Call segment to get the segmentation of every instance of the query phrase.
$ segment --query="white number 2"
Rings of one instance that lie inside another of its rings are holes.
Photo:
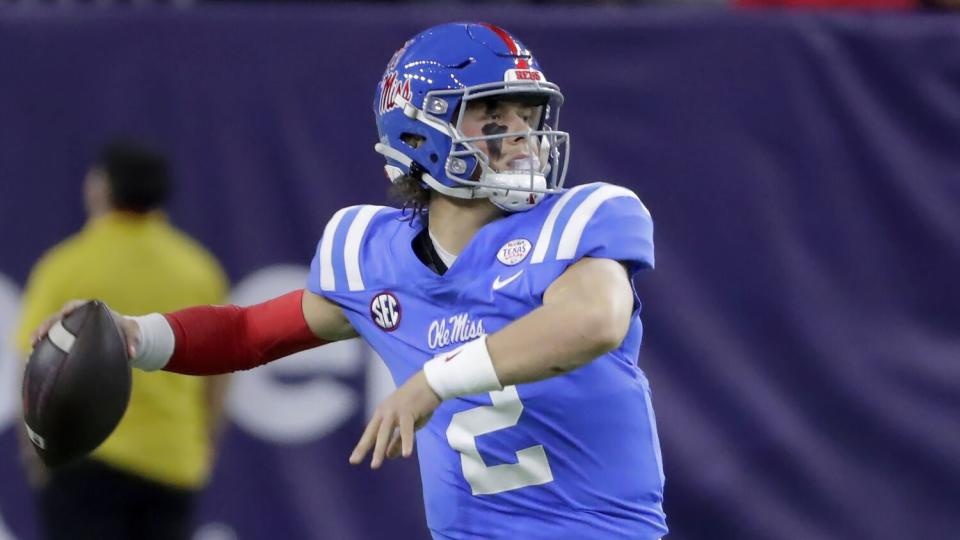
[[[476,446],[476,436],[515,426],[524,410],[515,386],[507,386],[501,391],[490,392],[492,406],[480,406],[454,414],[446,433],[450,446],[461,454],[461,461],[464,477],[471,486],[473,495],[485,495],[499,493],[529,486],[544,484],[554,480],[543,445],[536,445],[516,451],[517,463],[486,466]]]

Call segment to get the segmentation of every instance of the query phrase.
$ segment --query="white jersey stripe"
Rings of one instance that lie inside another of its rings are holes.
[[[351,224],[346,237],[344,252],[344,258],[349,290],[354,291],[364,290],[364,285],[361,274],[359,257],[361,241],[370,221],[377,212],[383,208],[382,206],[367,205],[362,207]]]
[[[569,201],[578,193],[582,190],[592,185],[590,184],[584,184],[571,189],[564,194],[553,207],[550,212],[542,227],[533,252],[530,263],[534,264],[543,262],[550,245],[553,229],[560,213]]]
[[[327,290],[331,291],[335,290],[336,283],[332,259],[334,237],[341,221],[346,213],[354,207],[348,207],[340,210],[333,215],[324,230],[321,242],[320,251],[320,286],[322,290]]]
[[[59,349],[65,353],[69,353],[75,341],[75,336],[68,331],[62,324],[62,321],[58,321],[48,330],[48,336],[51,342]]]
[[[579,205],[571,216],[566,225],[561,236],[557,252],[557,260],[572,259],[575,255],[582,235],[587,224],[593,216],[600,205],[610,199],[620,197],[630,197],[639,200],[636,194],[626,188],[613,185],[605,185],[592,193]]]

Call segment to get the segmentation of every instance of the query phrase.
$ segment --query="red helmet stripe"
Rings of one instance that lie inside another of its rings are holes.
[[[511,55],[519,57],[520,53],[518,45],[508,33],[503,29],[488,23],[481,23],[481,25],[486,27],[498,35],[507,46],[511,54]],[[517,58],[517,69],[529,69],[529,62],[524,58]]]

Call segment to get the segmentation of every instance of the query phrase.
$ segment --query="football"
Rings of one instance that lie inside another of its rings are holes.
[[[37,343],[29,358],[24,375],[22,390],[24,420],[28,436],[43,462],[50,467],[61,466],[88,454],[101,444],[113,431],[123,416],[130,398],[132,375],[125,343],[120,330],[106,305],[98,301],[91,301],[79,307],[53,326],[45,337]]]

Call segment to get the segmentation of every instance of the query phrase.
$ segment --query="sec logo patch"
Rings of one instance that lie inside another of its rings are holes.
[[[372,319],[380,328],[386,331],[393,331],[399,326],[401,318],[401,308],[396,296],[389,292],[385,292],[379,294],[372,299],[370,306],[370,311]]]
[[[523,261],[529,252],[532,244],[526,239],[521,238],[509,241],[501,247],[497,255],[497,259],[502,263],[509,266],[515,265]]]

